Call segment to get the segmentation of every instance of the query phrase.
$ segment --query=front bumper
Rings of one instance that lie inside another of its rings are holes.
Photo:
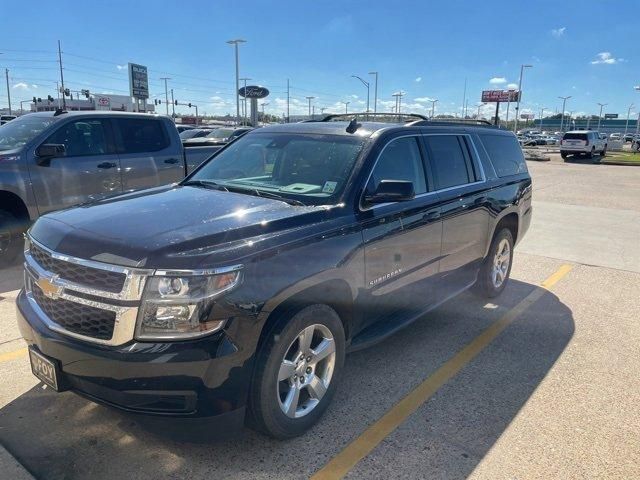
[[[246,400],[252,365],[251,348],[242,348],[224,331],[193,341],[156,343],[133,342],[117,347],[94,344],[71,338],[49,329],[33,308],[24,291],[20,291],[16,302],[18,323],[21,334],[28,344],[59,364],[61,388],[71,390],[94,401],[128,411],[159,416],[199,417],[224,416],[226,428],[240,427],[243,423]]]

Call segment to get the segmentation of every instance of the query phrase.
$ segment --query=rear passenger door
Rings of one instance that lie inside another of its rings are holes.
[[[465,134],[425,134],[423,138],[425,143],[428,159],[440,201],[442,221],[442,248],[439,268],[441,281],[438,285],[443,297],[467,286],[475,280],[478,269],[484,257],[489,231],[489,213],[485,178],[470,137]]]
[[[177,145],[173,144],[165,123],[161,118],[129,117],[114,118],[116,137],[121,167],[123,188],[125,192],[177,182],[184,177],[184,168],[182,154]]]

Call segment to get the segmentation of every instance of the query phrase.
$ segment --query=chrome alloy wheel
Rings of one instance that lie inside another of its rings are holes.
[[[494,257],[491,273],[491,277],[494,288],[500,288],[506,279],[507,273],[508,272],[511,260],[511,250],[509,242],[506,238],[503,238],[499,244]]]
[[[280,408],[289,418],[299,418],[309,413],[318,405],[328,389],[333,375],[336,359],[336,350],[334,338],[330,330],[323,325],[315,324],[307,327],[298,334],[287,350],[280,366],[278,376],[277,392]]]

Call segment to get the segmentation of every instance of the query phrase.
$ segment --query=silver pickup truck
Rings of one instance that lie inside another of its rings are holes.
[[[158,115],[104,111],[74,112],[44,112],[24,115],[0,127],[0,265],[11,262],[20,251],[22,244],[21,234],[31,222],[48,212],[135,190],[176,182],[218,150],[220,146],[188,148],[185,152],[175,126],[170,118]]]

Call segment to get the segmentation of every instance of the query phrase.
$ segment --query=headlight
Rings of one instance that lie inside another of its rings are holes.
[[[189,275],[179,272],[162,272],[162,275],[154,275],[147,280],[143,296],[143,300],[138,319],[136,338],[140,340],[179,340],[200,337],[220,329],[224,326],[225,319],[211,319],[210,314],[216,298],[237,286],[241,280],[241,272],[237,266],[231,271],[222,273]]]

